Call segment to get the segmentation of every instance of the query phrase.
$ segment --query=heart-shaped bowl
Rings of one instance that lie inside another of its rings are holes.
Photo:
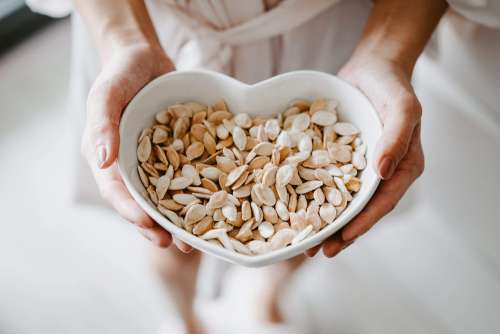
[[[320,243],[344,226],[360,212],[374,193],[379,183],[379,179],[372,166],[375,145],[382,132],[382,125],[377,113],[369,101],[360,91],[333,75],[314,71],[298,71],[285,73],[253,85],[248,85],[222,74],[208,71],[178,71],[161,76],[144,87],[129,103],[121,119],[120,132],[119,168],[125,184],[132,196],[145,211],[150,216],[163,227],[178,238],[196,249],[233,263],[254,267],[264,266],[293,257]],[[250,256],[227,250],[204,240],[178,227],[161,214],[145,195],[145,191],[137,172],[137,158],[136,154],[138,137],[143,129],[154,124],[154,114],[172,104],[190,101],[195,101],[208,105],[212,104],[221,99],[225,100],[230,111],[234,113],[245,112],[252,116],[274,116],[285,110],[290,101],[299,98],[309,99],[324,98],[336,99],[339,103],[338,110],[339,120],[354,123],[361,131],[361,136],[368,148],[366,156],[368,164],[366,169],[361,174],[362,187],[347,207],[334,221],[315,234],[296,244],[261,255]]]

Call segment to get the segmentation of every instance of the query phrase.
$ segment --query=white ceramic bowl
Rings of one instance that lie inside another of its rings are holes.
[[[263,266],[293,257],[320,243],[345,225],[361,211],[375,191],[380,181],[372,167],[375,144],[381,133],[382,127],[379,117],[366,97],[353,87],[333,75],[312,71],[299,71],[286,73],[252,85],[248,85],[222,74],[206,71],[183,71],[170,73],[156,79],[143,88],[128,105],[121,120],[120,135],[119,168],[125,183],[132,196],[151,217],[175,236],[199,250],[230,262],[253,267]],[[212,104],[223,97],[232,113],[245,112],[251,115],[273,116],[280,112],[284,111],[289,101],[298,98],[314,99],[319,97],[332,98],[339,101],[338,113],[340,120],[351,122],[361,129],[361,137],[368,147],[367,155],[368,167],[361,173],[362,187],[348,206],[336,220],[314,235],[295,245],[262,255],[249,256],[226,250],[201,239],[176,226],[158,212],[154,205],[142,195],[144,188],[138,177],[136,152],[137,146],[137,139],[142,129],[153,125],[155,113],[169,105],[180,102],[195,101],[206,104]]]

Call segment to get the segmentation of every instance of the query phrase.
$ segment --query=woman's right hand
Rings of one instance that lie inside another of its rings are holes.
[[[119,135],[119,126],[122,113],[125,107],[141,88],[155,78],[174,69],[173,64],[161,48],[154,48],[149,45],[138,44],[117,49],[104,60],[102,70],[93,85],[88,96],[86,124],[82,141],[82,152],[91,168],[92,172],[102,196],[123,218],[136,225],[142,234],[160,247],[167,247],[171,244],[172,238],[170,234],[150,218],[132,198],[124,184],[117,167],[117,158],[120,140]],[[190,247],[176,240],[176,244],[183,251],[189,251]]]

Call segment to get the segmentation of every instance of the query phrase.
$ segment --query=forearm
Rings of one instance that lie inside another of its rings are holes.
[[[142,45],[154,48],[160,48],[160,44],[153,25],[143,0],[74,0],[77,10],[83,18],[96,43],[102,58],[105,58],[117,48],[125,47],[131,45]]]
[[[372,56],[381,57],[387,60],[398,63],[409,73],[411,73],[418,57],[421,53],[447,7],[446,0],[414,0],[410,1],[392,0],[376,0],[372,11],[364,30],[363,35],[354,53],[355,58],[358,56]]]

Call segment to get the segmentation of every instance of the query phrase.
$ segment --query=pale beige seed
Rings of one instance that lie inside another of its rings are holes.
[[[299,140],[297,144],[297,146],[300,152],[302,152],[311,153],[313,149],[313,146],[311,137],[307,135],[303,135]]]
[[[253,235],[252,234],[252,226],[253,222],[250,220],[244,223],[243,223],[239,230],[239,231],[235,237],[238,240],[242,242],[245,242],[251,239]]]
[[[334,129],[336,133],[343,136],[347,136],[359,134],[360,131],[353,124],[346,122],[339,122],[334,125]]]
[[[173,200],[178,203],[184,205],[188,205],[195,202],[199,202],[199,200],[194,196],[190,194],[178,193],[180,194],[174,194],[172,197]]]
[[[262,183],[267,186],[269,187],[273,185],[276,181],[276,176],[278,168],[277,166],[270,166],[269,168],[265,168],[263,174],[262,179]]]
[[[241,206],[241,208],[242,220],[246,221],[252,218],[252,211],[250,203],[248,200],[244,200]]]
[[[163,124],[167,124],[170,120],[170,116],[167,109],[165,109],[155,114],[155,118],[158,123]]]
[[[348,174],[350,174],[352,171],[354,166],[352,165],[354,164],[347,164],[340,167],[341,172],[342,170],[343,175]]]
[[[209,202],[207,203],[207,207],[214,209],[221,208],[224,206],[227,200],[227,193],[224,191],[218,191],[213,194],[210,198]]]
[[[235,117],[233,119],[236,125],[240,127],[240,128],[247,129],[251,127],[252,125],[252,120],[248,114],[246,113],[242,113],[235,115]]]
[[[270,161],[269,157],[265,156],[257,156],[259,157],[255,157],[249,164],[249,168],[253,170],[254,169],[260,169]]]
[[[295,235],[295,236],[292,240],[291,244],[294,245],[304,240],[310,235],[313,230],[313,226],[312,225],[308,225],[307,227]]]
[[[222,110],[224,111],[228,111],[228,109],[224,99],[221,99],[217,101],[212,107],[214,111]]]
[[[283,148],[284,147],[293,147],[294,145],[291,136],[290,136],[288,131],[282,130],[276,140],[276,146]]]
[[[161,204],[157,207],[159,211],[162,215],[163,215],[172,223],[179,227],[182,227],[183,223],[183,221],[175,212],[168,209],[162,205]]]
[[[247,179],[249,175],[249,171],[248,170],[243,173],[231,187],[232,190],[234,191],[238,189],[243,186],[246,182]]]
[[[255,191],[256,196],[258,197],[263,204],[270,206],[274,206],[276,201],[276,198],[274,193],[271,188],[266,186],[262,184],[256,184],[253,188]]]
[[[286,229],[286,228],[278,231],[272,236],[269,242],[269,246],[271,250],[277,250],[283,248],[292,242],[293,238],[295,237],[296,233],[293,229]]]
[[[279,220],[278,215],[274,207],[268,206],[263,206],[262,208],[264,220],[269,222],[273,224],[278,223]]]
[[[289,104],[290,107],[295,107],[299,109],[299,111],[304,111],[308,110],[310,106],[312,107],[311,103],[307,100],[303,99],[294,99],[296,100],[292,100]]]
[[[276,191],[280,200],[284,203],[288,203],[289,201],[289,195],[287,190],[285,186],[276,184]]]
[[[236,219],[237,221],[237,211],[236,207],[232,204],[225,204],[222,208],[222,213],[227,219],[235,221]]]
[[[246,255],[252,255],[252,253],[250,250],[247,246],[236,239],[232,238],[230,238],[230,241],[232,245],[236,252]]]
[[[189,118],[183,117],[178,119],[177,120],[174,125],[173,133],[173,137],[176,138],[182,138],[186,134],[190,124]]]
[[[274,148],[274,146],[272,143],[266,142],[262,142],[260,143],[254,147],[252,151],[255,152],[256,155],[263,156],[269,156],[271,155]]]
[[[276,184],[279,185],[284,186],[288,184],[292,179],[294,176],[296,169],[294,166],[290,165],[285,165],[278,168],[276,176]]]
[[[306,211],[306,224],[308,225],[312,225],[314,230],[319,231],[321,227],[322,224],[321,219],[319,213],[319,207],[313,200]]]
[[[155,186],[156,188],[157,184],[159,178],[157,177],[149,177],[148,180],[150,183],[151,184]]]
[[[350,136],[342,136],[337,139],[336,142],[337,143],[342,145],[346,145],[351,144],[356,137],[357,136],[354,135]]]
[[[317,169],[314,171],[316,179],[323,182],[323,184],[327,185],[328,186],[333,186],[333,178],[327,170],[323,169]]]
[[[311,122],[318,125],[323,127],[332,125],[336,123],[337,119],[337,117],[335,113],[327,111],[321,110],[314,113],[311,118]]]
[[[258,223],[262,222],[263,218],[263,213],[261,209],[255,202],[251,202],[251,207],[254,219]]]
[[[206,216],[193,226],[193,228],[192,233],[198,236],[203,234],[213,228],[213,221],[212,217],[208,216]]]
[[[296,211],[298,203],[298,198],[296,193],[295,192],[291,194],[290,193],[288,204],[288,209],[290,213]]]
[[[216,134],[218,138],[223,140],[228,138],[229,134],[229,132],[227,128],[222,124],[221,124],[216,127]]]
[[[281,129],[278,120],[274,119],[271,119],[267,120],[264,126],[264,129],[267,136],[270,140],[276,140],[276,139],[280,133]]]
[[[233,141],[235,145],[239,150],[243,150],[246,148],[247,138],[245,133],[239,126],[235,126],[233,129],[232,133]]]
[[[159,200],[159,204],[170,210],[174,211],[178,211],[185,207],[177,203],[173,200],[172,199],[168,199],[166,200]]]
[[[191,180],[185,177],[181,176],[175,178],[170,181],[169,189],[172,190],[181,190],[186,188],[191,184]]]
[[[157,170],[150,164],[146,162],[145,162],[141,164],[141,166],[145,172],[146,172],[150,175],[155,177],[159,177],[160,176]]]
[[[190,118],[193,116],[193,111],[189,108],[186,106],[182,104],[176,104],[168,107],[169,112],[177,118],[183,118],[181,117]]]
[[[206,207],[200,204],[195,204],[190,206],[185,215],[184,220],[184,221],[186,225],[190,225],[194,224],[202,219],[206,216]]]
[[[330,163],[330,156],[327,150],[313,150],[309,159],[305,161],[304,161],[303,165],[304,167],[313,168],[320,168],[328,166]]]
[[[262,240],[252,240],[246,244],[252,254],[259,255],[267,253],[271,250],[270,247],[269,243],[266,242]]]
[[[211,195],[212,194],[201,193],[193,192],[192,195],[200,199],[210,199]]]
[[[233,230],[234,228],[233,226],[229,224],[225,221],[219,221],[214,224],[214,229],[223,229],[227,232],[229,232]]]
[[[200,193],[210,195],[214,194],[213,193],[213,192],[203,187],[199,186],[190,186],[186,189],[189,191],[195,193]]]
[[[184,151],[184,142],[180,139],[176,139],[172,142],[171,146],[176,152],[180,152]]]
[[[343,199],[341,192],[337,189],[332,187],[328,187],[324,189],[325,197],[327,201],[335,206],[339,206],[341,203]]]
[[[157,127],[154,131],[152,140],[154,144],[158,144],[163,143],[167,140],[168,136],[168,134],[164,129]]]
[[[300,113],[302,114],[297,114],[296,117],[294,117],[292,124],[292,129],[299,131],[304,131],[309,127],[310,121],[310,117],[309,115],[305,113]]]
[[[146,174],[141,166],[137,166],[138,174],[141,181],[144,187],[147,188],[149,185],[149,180]]]
[[[295,214],[294,212],[290,212],[290,225],[292,229],[298,232],[299,231],[303,230],[307,225],[306,215],[306,211],[304,209],[300,209],[302,210],[298,210]]]
[[[184,165],[182,168],[182,176],[183,176],[191,180],[191,184],[197,186],[199,186],[201,183],[200,177],[198,171],[191,165]]]
[[[265,221],[258,225],[258,230],[261,236],[266,239],[271,237],[274,233],[275,232],[274,229],[273,225],[269,222],[267,221]]]
[[[297,207],[296,209],[297,211],[304,210],[307,208],[308,203],[306,198],[305,195],[299,195],[298,198],[297,203]]]
[[[236,163],[231,159],[224,156],[217,156],[216,158],[217,164],[217,168],[219,168],[222,172],[230,174],[229,173],[233,170],[237,168],[237,167]]]
[[[315,190],[313,194],[314,200],[317,205],[322,205],[325,201],[325,196],[322,189],[320,188],[319,188]]]
[[[299,176],[303,179],[307,181],[312,181],[317,179],[315,173],[315,169],[306,168],[301,166],[298,166],[297,168]]]
[[[213,137],[207,132],[203,135],[203,142],[205,149],[209,154],[213,154],[216,153],[216,143]]]
[[[219,190],[215,182],[209,179],[205,178],[204,178],[202,179],[201,180],[201,186],[212,192],[216,192]]]
[[[166,149],[166,152],[168,160],[171,166],[173,166],[174,170],[176,170],[179,168],[180,164],[180,159],[179,155],[172,146],[168,146]]]
[[[320,208],[319,213],[321,218],[328,224],[332,223],[335,219],[337,214],[336,209],[333,205],[329,203],[324,203]]]
[[[365,169],[367,164],[366,159],[362,153],[357,151],[355,151],[352,155],[352,163],[355,168],[359,170],[361,170]]]
[[[276,202],[275,209],[275,210],[280,219],[284,221],[288,221],[289,219],[289,212],[287,207],[284,203],[283,201],[279,200]]]
[[[164,198],[169,188],[171,181],[171,176],[167,175],[162,175],[158,180],[156,186],[156,191],[158,199],[160,200]]]
[[[348,145],[343,145],[335,143],[328,143],[327,147],[330,158],[334,161],[337,161],[343,163],[347,163],[351,161],[352,155],[352,148]]]
[[[148,161],[152,151],[152,147],[150,139],[148,136],[145,136],[140,142],[137,149],[137,155],[138,159],[140,162],[144,162]]]
[[[222,123],[224,119],[229,119],[233,116],[232,115],[230,112],[222,110],[217,110],[207,117],[207,120],[217,126],[218,125]]]
[[[346,184],[346,188],[350,191],[355,192],[359,192],[359,191],[361,187],[361,181],[360,179],[356,177],[352,177]]]
[[[342,179],[338,177],[334,177],[334,181],[338,189],[342,192],[348,192],[347,187],[346,189],[345,184],[343,180],[344,179]]]
[[[186,151],[186,156],[189,160],[193,160],[199,157],[203,154],[205,148],[203,144],[200,142],[196,141],[189,146]]]
[[[297,194],[304,194],[314,190],[322,186],[323,184],[323,182],[318,180],[313,180],[315,181],[308,181],[298,186],[295,190]]]
[[[233,196],[235,196],[237,198],[244,198],[250,196],[252,186],[250,185],[245,185],[233,191]]]
[[[146,189],[150,199],[156,206],[158,203],[158,199],[157,194],[155,190],[154,186],[151,185]]]
[[[236,182],[243,173],[248,169],[248,165],[243,165],[233,170],[228,174],[225,186],[228,187],[229,187]]]
[[[210,166],[202,169],[201,168],[200,174],[204,177],[213,181],[217,181],[222,172],[217,168],[215,167]]]
[[[201,238],[206,240],[211,239],[217,239],[224,248],[230,251],[234,251],[234,249],[230,241],[226,231],[225,229],[213,229],[206,232],[206,233],[201,236]]]

